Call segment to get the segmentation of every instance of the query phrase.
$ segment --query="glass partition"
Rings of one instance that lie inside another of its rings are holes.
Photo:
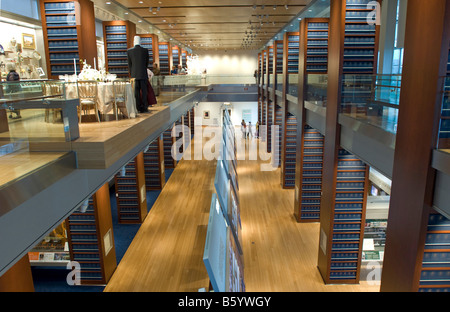
[[[277,83],[276,90],[279,91],[283,91],[283,84],[284,80],[283,78],[283,74],[277,74]]]
[[[287,94],[296,97],[298,96],[298,74],[288,74]]]
[[[401,85],[401,76],[395,75],[343,75],[342,81],[341,106],[341,113],[382,128],[387,131],[394,133],[397,131],[398,113]]]
[[[49,80],[24,80],[26,81],[8,82],[0,83],[0,140],[2,146],[6,145],[11,146],[14,142],[57,141],[67,142],[77,138],[79,134],[77,122],[77,117],[78,96],[75,96],[72,101],[66,96],[66,82]]]
[[[273,89],[274,85],[275,76],[274,74],[270,74],[269,77],[269,87]]]
[[[305,101],[318,106],[326,107],[327,101],[327,95],[328,75],[324,74],[309,74],[305,76],[306,82]]]

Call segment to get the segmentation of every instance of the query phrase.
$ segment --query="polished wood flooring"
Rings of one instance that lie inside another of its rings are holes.
[[[196,292],[200,288],[207,288],[209,280],[202,260],[206,235],[211,196],[214,190],[213,183],[215,172],[216,161],[200,160],[181,160],[145,220],[105,289],[106,292],[153,291]],[[379,292],[379,285],[370,286],[365,281],[357,285],[324,285],[317,268],[317,258],[319,241],[319,224],[300,224],[295,221],[293,215],[293,207],[294,195],[293,190],[282,190],[280,184],[280,168],[270,172],[260,170],[261,161],[247,160],[238,160],[238,169],[240,192],[245,283],[247,291],[278,292]]]

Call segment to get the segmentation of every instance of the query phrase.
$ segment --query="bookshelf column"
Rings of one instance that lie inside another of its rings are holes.
[[[161,135],[149,145],[148,150],[144,154],[145,181],[146,189],[149,190],[162,190],[165,184],[165,171],[164,160],[163,139],[163,135]]]
[[[449,222],[435,215],[432,211],[435,170],[431,166],[431,151],[436,148],[442,99],[443,78],[447,75],[450,38],[450,0],[426,1],[408,0],[407,11],[402,84],[394,160],[389,214],[386,235],[386,244],[381,283],[381,292],[397,291],[406,292],[422,290],[441,290],[449,287],[448,278],[449,267],[447,258],[448,253],[448,238],[445,244],[439,246],[449,229]],[[442,233],[436,233],[437,227]],[[431,232],[427,234],[427,227]]]
[[[298,74],[299,39],[299,32],[290,32],[284,34],[283,43],[283,102],[280,114],[282,115],[282,132],[281,155],[281,184],[284,189],[293,189],[295,186],[295,173],[297,145],[297,117],[288,111],[287,96],[287,92],[290,74]]]
[[[272,130],[271,126],[273,125],[273,108],[274,104],[272,99],[273,89],[271,94],[269,89],[270,85],[270,78],[273,74],[273,46],[269,46],[267,49],[266,68],[266,90],[265,94],[266,102],[266,123],[267,127],[266,134],[267,141],[266,148],[267,153],[272,153]]]
[[[300,23],[300,35],[299,70],[298,111],[299,124],[297,134],[297,145],[299,148],[296,159],[296,174],[295,187],[294,216],[298,222],[320,222],[320,209],[322,186],[323,153],[324,137],[320,132],[308,126],[305,122],[305,111],[304,104],[307,95],[308,81],[308,75],[314,75],[316,79],[320,75],[327,75],[328,53],[328,41],[329,23],[328,19],[312,19],[303,19]]]
[[[115,177],[116,193],[116,197],[118,212],[118,216],[119,223],[128,223],[139,224],[143,222],[147,214],[146,185],[146,180],[144,160],[144,153],[141,152],[131,161],[125,166],[124,172],[119,172]]]
[[[87,208],[84,212],[78,209],[66,220],[67,227],[68,241],[71,261],[77,261],[80,265],[80,281],[82,285],[94,284],[106,284],[111,277],[117,265],[114,243],[109,187],[107,182],[93,195],[89,198]]]
[[[112,74],[116,74],[120,78],[125,78],[129,77],[129,73],[127,57],[127,49],[134,47],[134,37],[136,34],[136,25],[129,21],[104,21],[103,24],[105,59],[105,69]]]
[[[262,51],[262,61],[261,65],[262,69],[261,82],[261,92],[262,90],[261,99],[261,108],[262,106],[261,112],[260,135],[261,142],[267,142],[267,128],[265,131],[261,131],[265,128],[263,127],[267,127],[267,92],[267,76],[266,78],[267,72],[267,50],[263,50],[265,51]]]
[[[94,4],[89,0],[40,0],[40,13],[42,18],[42,22],[47,64],[47,76],[51,79],[58,79],[59,75],[72,75],[76,72],[78,75],[81,71],[80,60],[86,60],[88,64],[93,65],[95,58],[97,61],[97,52],[95,28],[95,21]]]
[[[272,156],[274,162],[279,168],[281,165],[281,153],[283,137],[283,109],[282,107],[283,103],[278,103],[278,97],[275,92],[278,90],[278,85],[281,85],[283,83],[282,79],[278,79],[278,75],[283,73],[283,40],[279,40],[274,43],[273,73],[274,77],[273,81],[273,123],[276,127],[276,133],[273,134],[278,136],[278,147],[276,147],[275,152]]]
[[[366,7],[370,1],[348,0],[337,0],[330,3],[330,9],[328,55],[328,75],[327,102],[322,181],[322,194],[320,210],[320,230],[318,264],[318,268],[325,283],[359,284],[364,229],[369,167],[356,157],[340,147],[340,127],[338,121],[339,114],[341,110],[341,103],[345,103],[347,109],[359,104],[351,101],[345,102],[342,92],[342,82],[346,75],[376,75],[376,62],[379,26],[371,25],[367,22],[367,17],[375,11]],[[360,60],[361,55],[365,57],[365,61]],[[357,49],[359,54],[354,54]]]

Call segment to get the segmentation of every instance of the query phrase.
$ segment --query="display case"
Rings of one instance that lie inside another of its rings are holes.
[[[139,224],[143,222],[148,212],[146,196],[146,185],[145,180],[146,180],[144,164],[144,153],[141,152],[132,160],[124,166],[124,168],[115,175],[115,180],[116,198],[118,213],[118,219],[119,223],[128,223]]]
[[[165,183],[165,173],[164,158],[163,139],[163,135],[154,140],[148,147],[147,151],[144,151],[145,184],[147,190],[160,190],[164,187]]]
[[[159,62],[161,75],[170,75],[170,74],[172,67],[172,58],[171,54],[172,52],[170,48],[170,43],[166,42],[159,42],[158,46],[159,56]]]
[[[29,259],[32,266],[66,266],[70,260],[70,255],[67,234],[66,225],[65,221],[58,226],[54,229],[39,243],[35,246],[33,248],[28,254]]]
[[[136,34],[136,25],[129,21],[104,21],[103,24],[104,41],[105,53],[105,68],[110,74],[114,74],[118,77],[125,78],[129,77],[127,50],[134,46],[134,37]]]
[[[81,70],[80,60],[85,60],[89,63],[93,63],[97,56],[94,7],[92,2],[88,0],[40,0],[40,11],[42,19],[42,24],[47,64],[47,76],[52,79],[57,79],[61,75],[70,75],[79,74]]]
[[[32,141],[37,142],[47,141],[50,136],[54,142],[67,142],[75,140],[80,137],[77,108],[79,104],[77,96],[66,91],[73,88],[73,83],[69,83],[59,80],[25,80],[21,81],[0,82],[0,133],[9,133],[9,137],[26,142]],[[39,127],[39,131],[35,130]]]

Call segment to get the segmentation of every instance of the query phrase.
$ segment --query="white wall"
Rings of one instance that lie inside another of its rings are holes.
[[[256,51],[239,50],[237,51],[231,50],[226,52],[222,51],[201,52],[198,54],[200,67],[206,68],[208,75],[248,75],[253,76],[254,72],[257,68],[258,60],[258,52]]]
[[[200,102],[195,108],[195,117],[202,117],[202,125],[220,125],[222,116],[222,107],[224,110],[225,106],[222,102]],[[243,118],[243,110],[251,110],[251,122],[254,126],[256,124],[258,117],[258,106],[257,102],[232,102],[230,106],[231,106],[231,120],[234,125],[239,126]],[[210,111],[210,118],[208,119],[203,118],[204,116],[204,111]],[[248,123],[248,120],[245,121]]]

